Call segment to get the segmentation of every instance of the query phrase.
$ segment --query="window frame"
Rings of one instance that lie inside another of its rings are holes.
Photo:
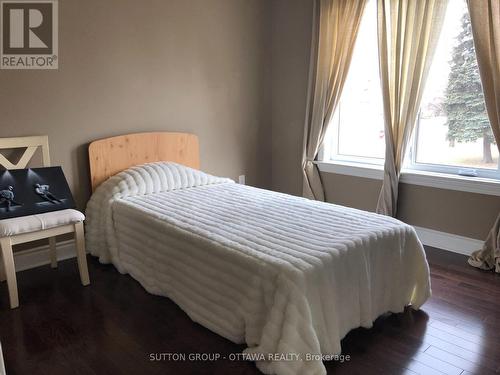
[[[424,171],[412,170],[403,168],[400,179],[401,183],[406,184],[464,192],[495,196],[500,196],[500,180],[475,177],[469,177]],[[338,161],[317,161],[315,162],[321,173],[330,173],[376,180],[382,181],[384,175],[383,166],[354,163],[346,163]]]
[[[418,144],[418,139],[420,131],[420,112],[417,117],[416,121],[404,160],[402,173],[410,173],[432,177],[444,176],[461,180],[474,181],[475,178],[482,183],[489,181],[500,182],[500,157],[496,169],[490,169],[478,167],[470,167],[446,164],[428,163],[417,162]],[[328,132],[320,148],[317,160],[321,164],[336,164],[340,165],[342,170],[350,167],[358,169],[366,168],[372,170],[368,175],[373,176],[373,170],[377,170],[383,168],[385,158],[340,154],[339,151],[341,139],[340,138],[341,114],[342,98],[341,98],[337,109],[330,120]]]
[[[497,163],[497,168],[495,169],[478,168],[445,164],[423,163],[417,161],[419,128],[420,122],[420,114],[417,118],[409,147],[408,153],[405,158],[404,167],[406,169],[424,172],[437,173],[455,176],[474,178],[478,178],[500,180],[500,157]]]
[[[325,143],[325,139],[320,149],[318,155],[318,160],[321,161],[329,162],[352,163],[361,165],[378,166],[383,166],[385,161],[385,157],[380,158],[354,155],[339,154],[339,145],[340,139],[339,135],[340,123],[340,110],[342,102],[342,98],[339,103],[339,109],[335,111],[329,125],[332,139],[329,145]]]
[[[449,178],[454,178],[470,182],[476,180],[483,184],[490,181],[495,184],[500,184],[500,158],[498,164],[497,169],[472,168],[442,164],[434,164],[417,162],[416,157],[418,141],[419,123],[417,119],[407,154],[403,165],[402,174],[409,174],[421,176],[425,175],[434,178],[444,177]],[[332,119],[331,127],[331,142],[324,142],[319,151],[317,160],[317,164],[323,166],[320,170],[327,172],[346,174],[362,177],[374,178],[374,171],[383,169],[385,158],[355,156],[338,154],[339,132],[340,121]],[[475,171],[476,175],[472,176],[464,171]],[[354,173],[345,173],[348,168],[354,169]],[[339,168],[332,168],[329,164],[337,164]],[[490,194],[489,189],[483,194]],[[429,186],[427,183],[423,186]],[[470,191],[469,188],[464,191]]]

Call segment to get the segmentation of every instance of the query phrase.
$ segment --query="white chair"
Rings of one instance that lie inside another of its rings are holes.
[[[49,251],[52,268],[57,268],[56,240],[55,236],[75,232],[76,251],[81,283],[85,286],[90,284],[85,250],[83,222],[85,218],[81,212],[71,209],[63,210],[28,216],[0,220],[0,281],[7,280],[11,309],[19,306],[16,275],[12,245],[48,238],[49,242]],[[19,169],[26,168],[38,147],[42,147],[42,158],[43,166],[50,166],[50,160],[47,136],[35,136],[37,137],[0,138],[0,149],[27,148],[17,164],[13,164],[0,153],[0,165],[7,169]]]
[[[4,363],[1,344],[0,342],[0,375],[6,375]]]

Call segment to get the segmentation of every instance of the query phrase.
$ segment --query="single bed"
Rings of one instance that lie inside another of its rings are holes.
[[[228,179],[212,176],[180,164],[188,154],[197,164],[197,141],[178,143],[195,150],[173,153],[174,158],[150,157],[147,164],[135,166],[133,160],[120,172],[101,172],[100,183],[87,206],[87,249],[104,263],[113,263],[120,272],[129,274],[141,283],[148,292],[168,297],[178,304],[193,320],[236,343],[246,343],[248,357],[256,360],[257,367],[266,374],[326,374],[325,368],[318,356],[340,354],[340,341],[352,328],[369,327],[376,318],[385,312],[401,312],[408,305],[418,309],[430,295],[429,270],[422,246],[413,228],[393,218],[344,207],[237,184]],[[106,162],[99,157],[100,164],[113,162],[113,149],[117,148],[115,138],[113,148],[99,155],[106,155]],[[131,146],[139,138],[129,135],[129,139],[119,151]],[[91,145],[90,159],[95,155]]]

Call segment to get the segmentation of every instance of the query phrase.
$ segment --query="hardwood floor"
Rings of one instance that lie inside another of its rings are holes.
[[[150,353],[218,353],[229,358],[230,354],[240,352],[244,347],[230,342],[195,323],[170,300],[150,295],[130,277],[121,275],[112,267],[99,264],[94,258],[89,258],[89,266],[92,282],[90,287],[80,287],[76,260],[61,262],[58,270],[53,270],[48,266],[18,273],[21,308],[14,310],[9,309],[5,282],[0,285],[0,336],[8,374],[261,374],[251,362],[222,360],[212,361],[150,361]],[[492,374],[500,372],[500,276],[467,266],[465,257],[435,249],[427,248],[428,258],[431,265],[433,296],[420,310],[380,317],[371,329],[357,329],[349,333],[342,343],[344,353],[352,359],[345,363],[332,362],[325,363],[330,374],[463,374]]]

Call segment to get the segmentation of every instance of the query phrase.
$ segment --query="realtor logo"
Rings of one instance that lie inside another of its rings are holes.
[[[1,35],[0,58],[0,69],[58,69],[58,5],[57,0],[30,1],[24,0],[1,0],[0,5]]]

